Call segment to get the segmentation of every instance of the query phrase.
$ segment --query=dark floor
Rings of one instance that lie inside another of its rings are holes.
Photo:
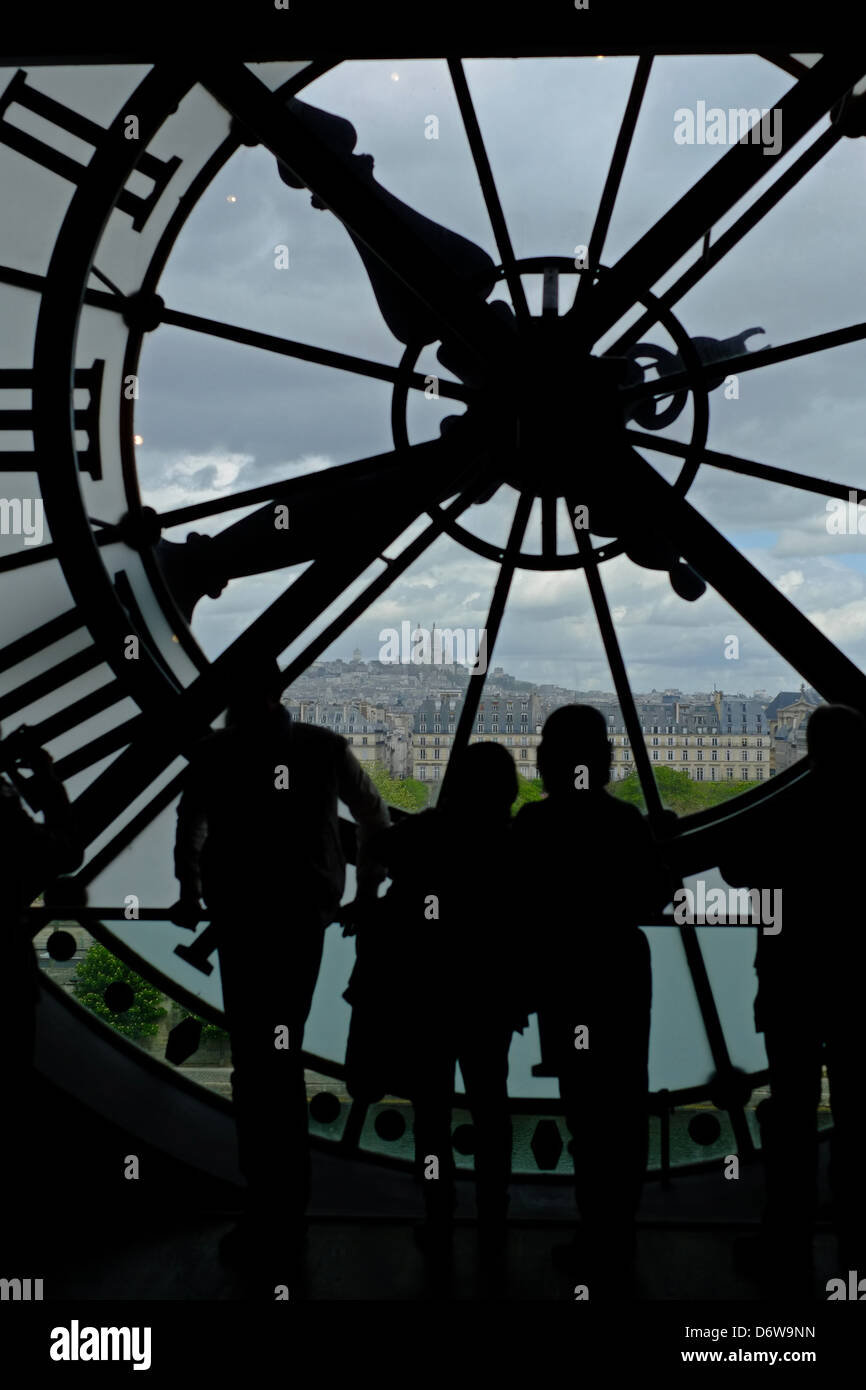
[[[58,1259],[45,1280],[45,1300],[236,1300],[250,1297],[250,1287],[242,1277],[219,1263],[218,1240],[233,1225],[230,1219],[215,1216],[150,1228],[82,1256],[78,1242],[72,1259]],[[457,1226],[450,1286],[431,1282],[423,1255],[416,1245],[409,1223],[321,1220],[311,1223],[303,1293],[307,1299],[327,1301],[354,1300],[417,1301],[436,1296],[468,1301],[489,1296],[490,1284],[479,1265],[476,1233],[473,1225]],[[639,1235],[636,1296],[641,1300],[754,1301],[762,1297],[755,1283],[734,1273],[730,1248],[742,1229],[644,1226]],[[498,1293],[507,1300],[573,1301],[575,1278],[557,1271],[550,1256],[552,1248],[571,1234],[566,1225],[519,1223],[510,1229]],[[835,1243],[829,1233],[818,1232],[815,1243],[815,1298],[825,1298],[825,1281],[834,1274]],[[290,1298],[299,1294],[291,1278]]]
[[[360,1300],[417,1301],[433,1297],[469,1300],[491,1296],[479,1262],[471,1182],[460,1181],[451,1283],[431,1283],[425,1259],[412,1234],[420,1214],[419,1194],[410,1173],[319,1151],[314,1156],[314,1196],[304,1274],[293,1274],[290,1296],[322,1301]],[[231,1301],[258,1296],[242,1278],[219,1261],[218,1241],[234,1224],[233,1213],[165,1210],[91,1224],[82,1241],[81,1212],[71,1220],[68,1210],[48,1220],[52,1249],[44,1251],[44,1299]],[[736,1239],[757,1231],[763,1191],[760,1164],[744,1167],[738,1180],[725,1180],[721,1163],[704,1172],[675,1175],[667,1189],[656,1179],[647,1182],[640,1214],[636,1295],[639,1300],[753,1301],[771,1296],[734,1269],[731,1250]],[[493,1281],[498,1296],[508,1300],[561,1301],[574,1299],[575,1278],[556,1270],[550,1251],[574,1233],[574,1204],[569,1184],[521,1181],[513,1186],[508,1238],[499,1278]],[[814,1298],[826,1300],[826,1280],[836,1274],[836,1245],[826,1220],[816,1232]]]

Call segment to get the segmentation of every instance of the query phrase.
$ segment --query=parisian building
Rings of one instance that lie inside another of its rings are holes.
[[[537,777],[537,749],[541,735],[541,716],[538,696],[527,691],[514,692],[485,690],[485,697],[479,704],[469,742],[497,742],[506,747],[513,757],[519,774],[529,780]],[[410,749],[411,775],[421,781],[438,782],[444,774],[462,708],[462,691],[451,690],[423,700],[416,714]]]

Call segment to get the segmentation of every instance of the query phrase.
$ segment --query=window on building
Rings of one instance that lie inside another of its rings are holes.
[[[748,758],[748,750],[743,748],[741,756],[743,761],[746,761]]]
[[[702,761],[704,757],[703,751],[699,750],[696,755],[697,761]]]
[[[659,739],[656,737],[652,739],[653,746],[657,746],[659,743]]]
[[[670,749],[667,755],[669,761],[673,761],[675,758],[675,750]]]
[[[704,768],[696,768],[696,776],[695,780],[704,780]]]
[[[731,753],[730,749],[726,749],[726,760],[729,761],[731,760]]]
[[[711,757],[712,761],[718,761],[718,753],[716,750],[712,750]]]
[[[433,754],[434,760],[440,760],[440,749],[436,748]]]
[[[419,759],[424,760],[426,757],[426,751],[422,748],[419,752]]]
[[[711,742],[712,746],[717,746],[718,744],[718,738],[716,737],[712,737]]]
[[[759,749],[756,753],[756,760],[760,762],[763,760],[763,752]]]
[[[659,755],[658,751],[653,751],[652,755],[652,759],[654,760],[658,760],[659,756]]]
[[[727,776],[729,780],[733,779],[734,770],[734,768],[727,769]]]
[[[764,776],[764,771],[763,767],[758,767],[756,770],[756,776],[758,780],[763,780]]]

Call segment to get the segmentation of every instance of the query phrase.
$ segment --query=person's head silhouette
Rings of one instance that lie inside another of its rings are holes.
[[[283,684],[282,674],[276,661],[265,660],[255,664],[246,672],[240,689],[228,707],[225,725],[254,732],[268,716],[280,709]]]
[[[449,815],[470,816],[481,818],[506,818],[518,794],[519,785],[513,758],[503,745],[489,743],[472,744],[452,757],[449,767],[448,776],[439,799],[439,809],[446,811]]]
[[[808,758],[812,772],[823,780],[839,780],[850,775],[851,769],[866,761],[866,720],[861,713],[852,707],[839,704],[826,704],[816,708],[809,718],[806,730]]]
[[[578,795],[600,790],[609,782],[611,753],[606,722],[602,714],[591,705],[571,704],[553,711],[545,723],[537,756],[538,768],[549,796]]]

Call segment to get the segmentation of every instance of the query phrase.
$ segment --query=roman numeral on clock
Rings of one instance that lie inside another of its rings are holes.
[[[0,97],[0,141],[64,179],[76,184],[80,181],[85,166],[6,119],[6,114],[13,105],[22,107],[96,149],[106,138],[107,132],[101,126],[54,99],[27,85],[27,73],[19,68]],[[136,163],[136,171],[151,179],[154,185],[151,193],[144,197],[123,189],[115,205],[130,217],[134,231],[141,231],[171,178],[181,162],[178,155],[164,161],[144,150]]]
[[[101,480],[102,474],[99,450],[98,418],[105,361],[97,358],[90,368],[76,368],[74,375],[74,389],[86,389],[90,395],[87,407],[74,410],[74,428],[88,435],[87,448],[76,450],[80,471],[88,473],[93,480]],[[0,471],[35,471],[40,463],[34,450],[0,450]],[[0,409],[0,441],[3,431],[21,430],[33,432],[33,408],[21,409]],[[0,369],[0,391],[16,389],[33,390],[33,369]]]

